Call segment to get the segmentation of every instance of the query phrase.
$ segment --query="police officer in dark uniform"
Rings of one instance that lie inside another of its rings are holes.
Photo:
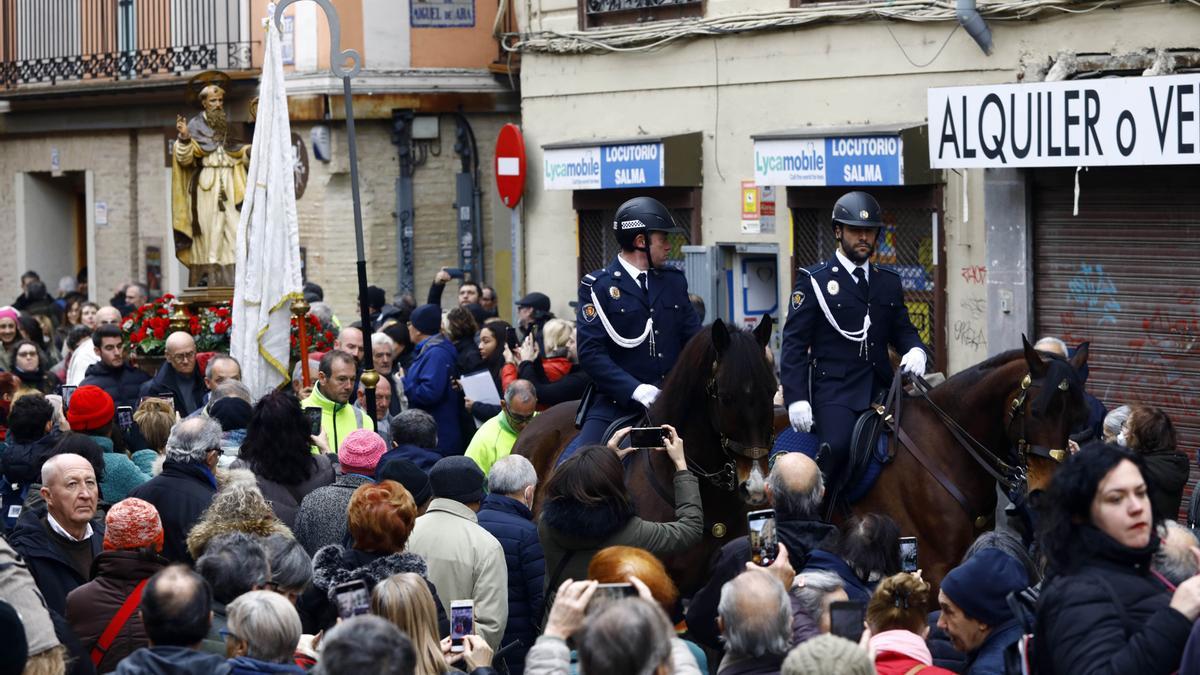
[[[649,407],[660,393],[659,387],[687,341],[700,330],[700,321],[689,299],[686,279],[682,272],[665,264],[671,247],[667,234],[680,231],[665,206],[651,197],[638,197],[623,203],[614,216],[613,231],[622,250],[608,267],[584,276],[580,283],[577,310],[577,351],[580,365],[593,380],[593,392],[584,398],[583,424],[576,438],[561,455],[560,463],[582,445],[604,442],[603,433],[614,420]]]
[[[889,343],[902,355],[901,369],[909,374],[924,375],[927,351],[908,315],[899,274],[869,262],[883,226],[878,202],[866,192],[854,191],[839,198],[832,212],[832,230],[838,243],[834,258],[801,270],[790,298],[790,311],[782,336],[781,377],[791,426],[798,432],[808,432],[814,425],[820,442],[830,449],[819,461],[834,494],[844,478],[854,421],[892,382],[893,375],[888,353]]]

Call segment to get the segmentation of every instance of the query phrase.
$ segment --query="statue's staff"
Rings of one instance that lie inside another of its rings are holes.
[[[369,305],[366,294],[367,288],[366,265],[357,159],[356,135],[352,101],[351,80],[361,69],[361,57],[355,49],[340,50],[340,19],[330,0],[312,0],[322,8],[328,21],[331,44],[331,71],[343,80],[343,97],[349,150],[352,197],[357,256],[357,266],[361,320],[364,334],[370,330]],[[373,367],[373,351],[370,339],[364,341],[364,354],[363,361],[365,368],[360,380],[365,392],[367,415],[374,421],[376,409],[375,388],[379,378]],[[282,25],[283,10],[299,0],[281,0],[276,6],[274,16],[275,25]],[[349,68],[343,67],[349,61]]]

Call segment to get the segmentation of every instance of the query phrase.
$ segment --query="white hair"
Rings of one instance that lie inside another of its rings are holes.
[[[42,466],[41,471],[41,485],[48,486],[56,479],[63,469],[63,465],[74,460],[79,460],[91,467],[90,462],[84,457],[80,455],[72,453],[62,453],[64,454],[55,455],[46,460]]]
[[[1069,356],[1069,351],[1065,342],[1057,337],[1047,336],[1041,338],[1035,343],[1034,348],[1039,351],[1052,352],[1060,355],[1065,358]]]
[[[1130,415],[1131,409],[1129,405],[1122,405],[1106,413],[1102,425],[1102,432],[1105,440],[1114,439],[1119,435]]]
[[[488,476],[488,488],[490,493],[505,495],[521,492],[527,487],[536,486],[537,482],[536,470],[528,459],[523,456],[510,454],[495,462],[492,466]]]
[[[371,341],[373,349],[378,349],[384,347],[395,348],[395,341],[387,335],[381,332],[376,332],[371,335]]]
[[[227,606],[227,621],[230,631],[247,643],[247,656],[271,663],[288,663],[293,656],[302,632],[301,622],[296,609],[283,595],[268,590],[257,590],[240,595]]]
[[[742,657],[758,658],[769,655],[781,657],[787,654],[790,647],[792,624],[791,605],[787,591],[778,579],[767,573],[749,570],[722,585],[718,609],[724,628],[722,636],[727,653]]]
[[[174,427],[166,443],[165,455],[167,459],[183,463],[201,464],[205,462],[208,451],[221,448],[222,432],[220,424],[215,419],[204,417],[197,417],[184,420]]]

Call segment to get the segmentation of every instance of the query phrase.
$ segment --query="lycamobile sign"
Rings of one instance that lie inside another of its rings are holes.
[[[757,184],[773,186],[821,186],[894,185],[902,184],[902,142],[897,135],[865,136],[764,139],[756,140],[754,145],[755,161],[755,177]]]
[[[603,189],[633,187],[656,187],[664,185],[664,151],[662,143],[651,143],[545,149],[543,160],[543,172],[544,190],[560,190]]]

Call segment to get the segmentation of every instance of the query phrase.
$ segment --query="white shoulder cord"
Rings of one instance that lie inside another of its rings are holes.
[[[631,349],[640,346],[649,338],[651,353],[655,354],[655,344],[653,336],[653,318],[648,318],[645,328],[642,334],[636,338],[626,338],[620,335],[611,324],[605,314],[593,288],[590,292],[592,303],[602,324],[610,338],[619,346],[627,349]]]
[[[871,323],[869,311],[865,317],[862,329],[857,331],[847,331],[841,328],[835,320],[816,279],[810,275],[810,281],[819,304],[827,320],[834,329],[843,337],[848,340],[860,343],[862,347],[861,351],[865,350],[865,345]]]

